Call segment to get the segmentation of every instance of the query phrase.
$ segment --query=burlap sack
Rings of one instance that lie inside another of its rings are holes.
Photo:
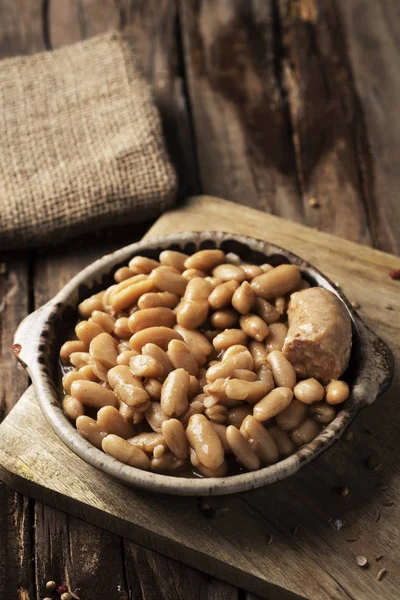
[[[159,118],[148,86],[139,72],[130,48],[118,33],[112,33],[51,52],[4,60],[0,65],[0,243],[2,249],[41,245],[102,226],[143,220],[162,212],[173,203],[176,186],[176,176],[165,149]]]

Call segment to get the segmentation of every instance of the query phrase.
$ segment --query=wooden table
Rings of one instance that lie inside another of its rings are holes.
[[[400,253],[400,121],[396,111],[400,94],[400,4],[394,0],[354,0],[345,3],[338,0],[118,0],[0,0],[0,55],[4,57],[50,49],[115,28],[124,29],[151,83],[162,115],[167,142],[181,180],[180,197],[199,192],[213,194],[304,223],[389,252]],[[69,580],[72,588],[79,589],[82,600],[175,599],[250,600],[250,594],[206,576],[127,541],[11,491],[0,482],[0,599],[32,600],[44,597],[44,584],[48,579]],[[82,267],[104,253],[141,237],[151,224],[147,223],[84,237],[62,245],[32,252],[2,253],[0,264],[0,333],[1,339],[0,420],[8,413],[28,384],[27,377],[10,353],[11,340],[19,320],[47,300]]]

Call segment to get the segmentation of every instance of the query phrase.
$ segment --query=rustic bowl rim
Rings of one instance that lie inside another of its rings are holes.
[[[71,450],[91,465],[132,487],[172,494],[201,496],[237,493],[260,487],[280,480],[294,473],[326,450],[339,439],[349,424],[363,407],[371,403],[389,387],[393,374],[393,355],[385,343],[365,325],[342,292],[327,276],[304,259],[286,249],[263,240],[229,232],[211,231],[182,232],[147,239],[131,244],[98,259],[79,272],[54,298],[22,321],[15,335],[13,350],[19,360],[28,371],[41,409],[54,431]],[[55,319],[66,306],[77,306],[79,286],[88,284],[95,285],[103,275],[108,274],[118,265],[139,253],[178,245],[182,248],[190,242],[199,247],[209,242],[218,247],[230,240],[269,256],[277,254],[294,263],[316,280],[319,285],[334,292],[346,306],[359,340],[362,366],[352,388],[350,398],[334,420],[312,441],[287,458],[257,471],[217,478],[187,478],[144,471],[121,463],[93,446],[79,434],[62,412],[57,385],[46,366],[46,357],[49,353],[49,344]]]

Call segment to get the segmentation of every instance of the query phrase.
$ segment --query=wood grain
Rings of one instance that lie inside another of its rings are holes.
[[[211,499],[212,507],[230,509],[209,520],[198,510],[197,499],[173,498],[129,490],[85,464],[68,450],[49,429],[36,404],[27,394],[0,428],[0,452],[3,476],[22,490],[75,515],[162,553],[258,593],[263,597],[280,599],[298,597],[336,600],[357,598],[391,600],[400,594],[398,550],[400,535],[396,526],[397,504],[400,491],[398,432],[399,420],[396,401],[400,388],[398,372],[391,390],[360,415],[352,427],[352,439],[346,438],[308,467],[287,480],[241,496]],[[191,200],[183,209],[166,214],[149,231],[150,236],[181,230],[217,228],[258,236],[298,252],[343,285],[346,294],[360,303],[362,316],[390,345],[396,357],[400,358],[399,327],[396,315],[399,308],[398,282],[389,279],[388,270],[400,266],[400,260],[390,255],[268,215],[214,198],[199,197]],[[188,595],[181,566],[157,561],[158,569],[154,566],[156,558],[126,542],[124,556],[136,557],[135,567],[141,574],[135,585],[127,567],[126,589],[148,593],[150,579],[173,568],[174,578],[181,577],[175,588]],[[355,561],[356,555],[365,555],[371,564],[369,570],[360,570]],[[383,565],[390,572],[380,583],[376,579],[376,574]],[[153,583],[168,594],[172,594],[172,586]],[[379,564],[374,557],[380,553],[385,555]],[[348,488],[349,494],[341,495],[342,488]],[[194,581],[202,581],[202,576],[195,574]],[[209,594],[216,593],[212,585]]]

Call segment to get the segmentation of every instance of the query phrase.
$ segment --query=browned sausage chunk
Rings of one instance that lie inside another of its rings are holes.
[[[338,379],[347,367],[350,355],[352,334],[350,317],[345,307],[335,294],[320,287],[313,287],[292,294],[288,311],[289,319],[289,328],[282,352],[291,363],[300,377],[305,378],[313,377],[326,383],[332,379]]]

